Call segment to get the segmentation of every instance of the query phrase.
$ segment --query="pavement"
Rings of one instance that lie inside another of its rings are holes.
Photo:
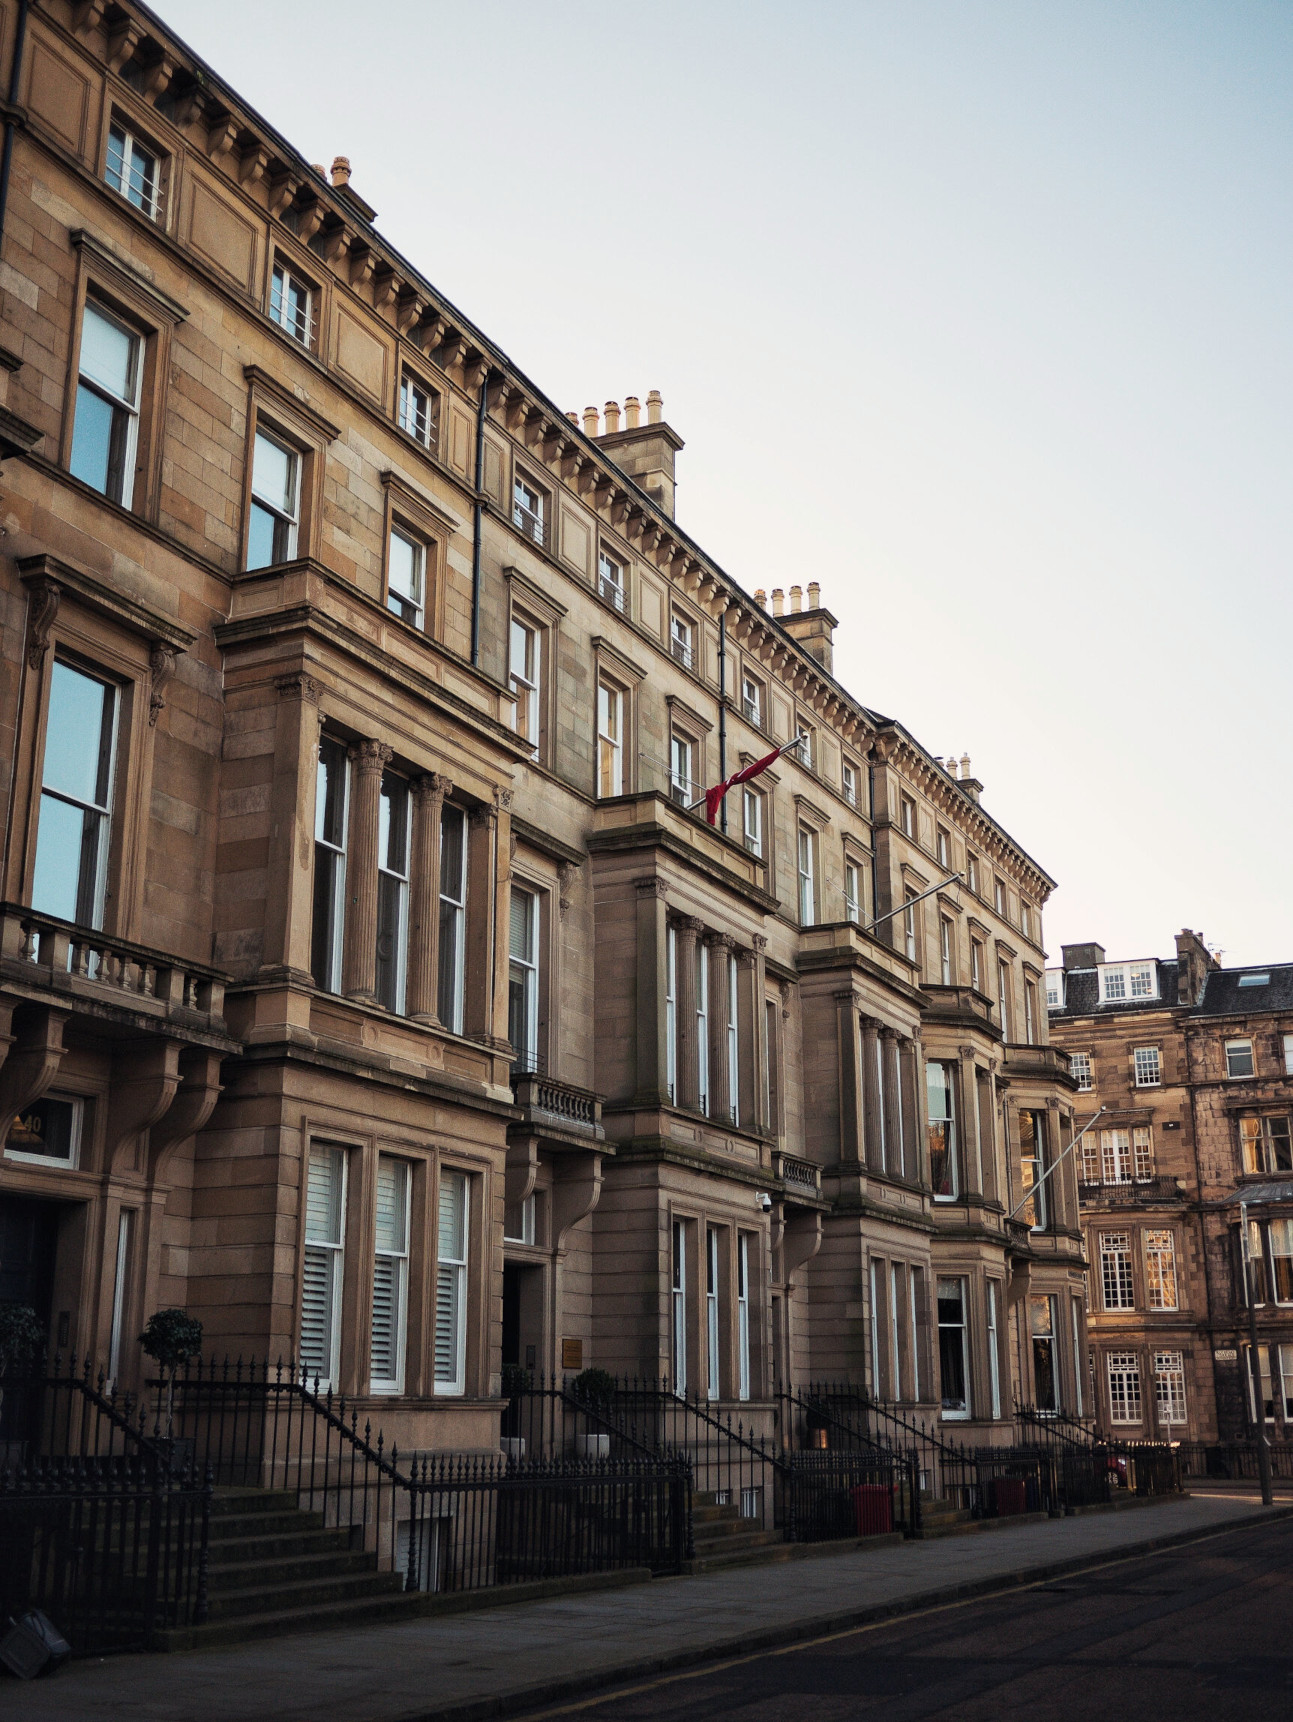
[[[168,1655],[131,1655],[69,1663],[49,1680],[0,1686],[0,1715],[8,1722],[315,1722],[342,1715],[348,1722],[478,1722],[718,1657],[747,1654],[915,1610],[1039,1581],[1249,1524],[1283,1520],[1293,1555],[1293,1504],[1263,1508],[1255,1491],[1238,1485],[1233,1492],[1161,1499],[1127,1510],[994,1529],[992,1533],[902,1543],[768,1566],[753,1566],[487,1609]]]

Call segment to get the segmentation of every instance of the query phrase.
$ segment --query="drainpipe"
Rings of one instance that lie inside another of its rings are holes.
[[[23,59],[29,0],[19,0],[15,38],[8,95],[9,112],[6,116],[2,159],[0,163],[0,239],[4,232],[7,206],[7,199],[17,120],[12,110],[17,108]]]
[[[725,782],[727,774],[726,734],[726,625],[724,612],[719,619],[719,692],[720,696],[719,717],[719,782]],[[720,827],[723,833],[727,834],[728,824],[726,797],[720,804]]]
[[[480,609],[483,520],[483,481],[488,388],[494,372],[487,368],[481,382],[478,405],[475,472],[475,485],[476,499],[474,504],[471,626],[471,661],[474,667],[479,667],[480,653]]]

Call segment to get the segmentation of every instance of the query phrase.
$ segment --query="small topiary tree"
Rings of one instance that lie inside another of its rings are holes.
[[[617,1390],[615,1378],[606,1370],[591,1366],[583,1371],[571,1382],[571,1391],[588,1404],[605,1406],[613,1402]]]
[[[0,1376],[15,1376],[28,1372],[46,1344],[46,1331],[35,1310],[29,1306],[12,1302],[0,1304]]]
[[[175,1377],[179,1366],[200,1353],[203,1334],[202,1323],[178,1307],[155,1312],[149,1319],[139,1340],[144,1352],[160,1365],[166,1385],[166,1437],[170,1437],[173,1419],[173,1401]]]

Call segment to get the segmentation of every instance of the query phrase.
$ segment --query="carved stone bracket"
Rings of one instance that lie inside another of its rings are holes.
[[[561,863],[558,867],[559,895],[559,908],[562,918],[566,915],[571,906],[569,892],[580,871],[579,865],[574,863]]]
[[[31,600],[29,609],[27,659],[30,669],[40,670],[48,645],[50,632],[59,610],[61,599],[61,587],[51,578],[41,577],[30,581]]]
[[[278,694],[285,698],[299,698],[317,706],[319,698],[319,686],[312,676],[302,671],[296,671],[278,678],[275,684]]]
[[[178,653],[174,647],[164,642],[155,642],[150,651],[149,661],[151,678],[149,705],[149,725],[154,728],[159,714],[165,705],[165,691],[174,673]]]
[[[635,881],[636,889],[640,896],[652,896],[662,900],[667,898],[668,890],[667,880],[654,876],[639,879]]]

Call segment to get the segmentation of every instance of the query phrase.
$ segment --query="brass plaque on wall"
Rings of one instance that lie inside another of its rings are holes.
[[[561,1344],[561,1367],[565,1370],[573,1369],[578,1370],[583,1368],[582,1340],[578,1339],[563,1338]]]

